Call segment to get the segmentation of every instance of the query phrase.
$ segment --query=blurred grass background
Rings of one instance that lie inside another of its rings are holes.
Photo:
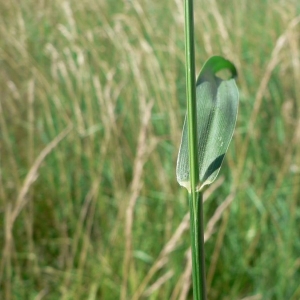
[[[0,201],[0,299],[89,299],[166,299],[175,300],[192,299],[189,245],[187,192],[176,183],[175,168],[185,109],[184,37],[183,1],[114,0],[48,1],[39,0],[0,1],[0,148],[1,152]],[[208,299],[300,300],[300,86],[300,4],[297,0],[247,1],[195,0],[197,73],[209,55],[222,55],[234,62],[239,72],[240,105],[237,127],[218,181],[205,192],[206,252]]]

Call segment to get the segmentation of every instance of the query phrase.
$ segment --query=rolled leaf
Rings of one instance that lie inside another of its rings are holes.
[[[218,174],[233,134],[237,117],[239,97],[238,90],[234,78],[237,74],[236,69],[231,62],[219,56],[214,56],[206,61],[197,79],[196,86],[197,128],[197,142],[198,164],[199,176],[196,188],[196,192],[202,190],[204,186],[212,183],[216,178]],[[187,188],[190,193],[190,176],[189,157],[187,117],[185,117],[181,142],[177,163],[176,172],[178,183]],[[223,79],[217,76],[218,72],[225,69],[229,70],[232,76],[228,79]]]

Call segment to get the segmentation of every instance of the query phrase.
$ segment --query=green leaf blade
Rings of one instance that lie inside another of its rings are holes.
[[[237,117],[238,105],[239,98],[238,91],[234,79],[224,80],[216,76],[216,72],[225,69],[229,69],[233,77],[237,75],[236,70],[232,63],[219,56],[214,56],[207,61],[199,74],[196,85],[197,111],[197,138],[198,166],[199,176],[196,189],[199,191],[205,186],[213,182],[216,178],[218,174],[232,137]],[[178,157],[176,173],[179,184],[185,187],[190,191],[189,151],[188,146],[188,127],[185,119],[180,149]]]

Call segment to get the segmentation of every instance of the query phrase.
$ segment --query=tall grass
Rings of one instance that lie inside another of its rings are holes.
[[[189,252],[188,207],[184,191],[178,189],[175,177],[175,164],[185,109],[183,14],[182,1],[51,1],[1,1],[0,20],[0,153],[1,157],[0,190],[0,226],[1,230],[0,299],[119,299],[121,295],[125,299],[191,299],[191,260]],[[208,299],[299,299],[300,249],[299,219],[300,179],[300,113],[299,109],[300,55],[299,34],[300,8],[296,1],[232,1],[230,5],[225,1],[195,1],[197,66],[201,66],[208,56],[219,54],[233,61],[239,71],[240,108],[236,132],[218,181],[205,193],[206,253]],[[225,176],[227,185],[220,185]]]

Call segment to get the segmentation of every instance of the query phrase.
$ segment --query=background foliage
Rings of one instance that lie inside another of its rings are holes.
[[[0,151],[1,156],[0,181],[0,299],[191,299],[187,192],[178,186],[175,177],[175,167],[185,109],[184,43],[183,1],[114,0],[52,1],[0,1]],[[196,56],[198,71],[209,56],[219,54],[235,62],[239,75],[240,103],[237,127],[219,179],[205,194],[205,220],[207,224],[206,261],[209,299],[300,299],[300,235],[299,231],[300,203],[300,6],[299,1],[243,1],[195,0]]]

